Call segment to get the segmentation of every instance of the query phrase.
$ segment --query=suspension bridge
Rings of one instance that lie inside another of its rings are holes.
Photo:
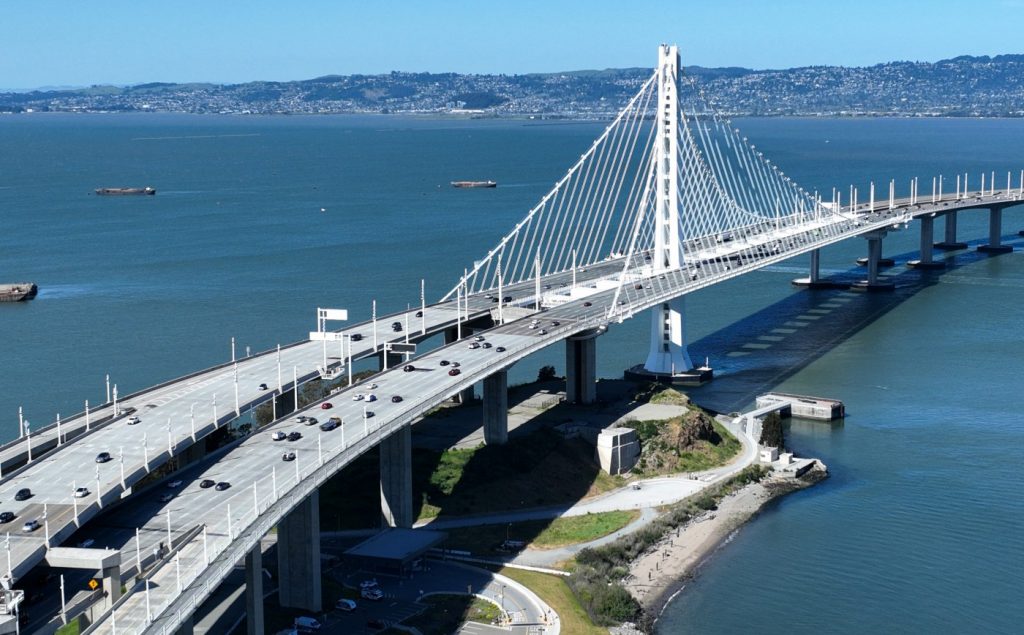
[[[105,403],[35,431],[22,421],[22,436],[0,448],[0,500],[11,501],[19,489],[31,487],[33,495],[14,508],[18,520],[39,519],[41,529],[7,534],[5,587],[12,588],[33,568],[44,564],[95,569],[107,580],[108,608],[85,632],[134,633],[188,632],[192,615],[240,561],[245,560],[251,584],[260,576],[260,538],[278,527],[281,605],[320,611],[318,488],[369,449],[380,446],[382,520],[387,526],[412,526],[411,425],[426,411],[483,383],[484,440],[499,445],[507,439],[507,368],[553,343],[566,342],[567,400],[588,404],[595,399],[597,340],[609,327],[647,311],[651,325],[646,357],[629,373],[661,381],[698,382],[711,380],[712,369],[692,362],[686,347],[684,298],[689,293],[803,254],[810,254],[810,274],[797,284],[827,285],[818,272],[818,250],[851,237],[868,240],[867,275],[856,287],[872,292],[891,288],[879,275],[884,236],[917,221],[921,232],[920,258],[912,266],[938,269],[932,248],[963,249],[955,229],[959,211],[988,210],[990,225],[988,243],[978,248],[995,254],[1011,249],[1001,242],[1003,209],[1024,203],[1024,174],[936,177],[929,184],[911,180],[906,195],[898,196],[895,181],[865,192],[833,190],[828,196],[803,190],[737,131],[681,69],[677,48],[662,45],[655,72],[546,196],[459,278],[441,300],[412,309],[331,331],[325,319],[346,317],[340,310],[321,311],[318,330],[306,341],[242,358],[119,399],[115,388]],[[204,438],[259,404],[273,403],[275,421],[212,459],[174,498],[152,509],[145,524],[118,552],[60,547],[78,528],[134,493],[132,489],[166,462],[202,459]],[[299,410],[296,389],[309,380],[350,378],[354,361],[378,357],[382,371],[329,397],[340,427],[312,433],[289,445],[296,459],[285,463],[269,433],[296,425],[296,416],[322,411],[320,402]],[[410,359],[415,344],[440,334],[445,345]],[[382,399],[372,404],[351,399],[371,382]],[[230,481],[230,490],[214,492],[199,487],[203,480]],[[944,241],[934,245],[934,219],[944,219]],[[262,620],[262,603],[250,607],[249,620]],[[114,454],[110,462],[95,462],[103,450]]]

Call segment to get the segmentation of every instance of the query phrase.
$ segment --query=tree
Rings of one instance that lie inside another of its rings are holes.
[[[764,446],[769,447],[775,447],[782,451],[785,446],[784,436],[781,417],[777,412],[771,412],[765,418],[762,425],[762,431],[759,443]]]
[[[537,381],[540,382],[549,381],[555,379],[556,375],[556,371],[554,367],[550,365],[545,365],[539,369],[538,374]]]

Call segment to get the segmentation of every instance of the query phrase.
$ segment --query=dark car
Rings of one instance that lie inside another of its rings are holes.
[[[461,366],[460,362],[452,362],[451,365],[452,367],[457,368]]]
[[[460,369],[456,368],[451,368],[447,373],[451,376],[456,376],[460,374],[461,373]]]
[[[319,425],[322,431],[330,431],[338,427],[339,423],[332,419],[327,421]]]
[[[101,452],[96,456],[95,461],[97,463],[104,463],[110,461],[112,457],[109,452]]]
[[[286,462],[293,461],[297,458],[295,452],[287,452],[282,455],[282,460]]]
[[[22,501],[32,497],[33,495],[29,488],[23,488],[19,489],[15,495],[15,501]]]
[[[402,331],[402,324],[399,322],[393,322],[391,326],[393,331],[398,332]]]
[[[492,344],[489,342],[483,342],[481,345],[482,348],[487,349],[488,349],[492,347]]]
[[[513,301],[513,297],[511,296],[506,296],[503,298],[503,302],[505,303],[509,303]]]
[[[403,367],[403,371],[406,372],[411,372],[415,370],[414,366],[410,364],[408,364]]]
[[[423,312],[422,310],[415,312],[415,317],[423,317]]]
[[[588,301],[583,302],[583,306],[587,307],[591,307],[592,306],[592,302]]]
[[[232,485],[228,482],[224,481],[222,482],[218,482],[215,486],[215,490],[219,491],[223,491],[229,489]]]
[[[495,348],[495,351],[500,353],[506,351],[505,347],[499,346]]]
[[[375,413],[372,411],[367,410],[366,412],[365,410],[365,417],[368,418],[375,416]]]
[[[451,363],[447,360],[441,360],[439,363],[440,366],[447,366]]]
[[[266,383],[261,383],[258,388],[259,390],[264,391],[268,389],[268,387]]]
[[[324,410],[331,409],[333,406],[331,402],[323,402],[320,407]]]
[[[558,321],[552,321],[552,326],[555,327],[560,326],[560,322]]]
[[[212,487],[216,484],[213,480],[207,479],[205,479],[201,481],[200,486],[201,488],[206,489]]]
[[[298,440],[302,438],[302,434],[297,431],[293,431],[288,434],[287,440],[293,442]]]
[[[404,399],[399,395],[396,395],[392,396],[391,401],[394,403],[398,403],[402,401]]]
[[[357,333],[350,335],[350,341],[361,341],[362,339],[362,335]]]
[[[10,522],[14,520],[15,516],[13,512],[7,511],[3,511],[5,512],[0,512],[0,522],[5,524]]]

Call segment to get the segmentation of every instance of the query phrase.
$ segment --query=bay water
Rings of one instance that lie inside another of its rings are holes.
[[[35,281],[41,292],[33,302],[0,305],[0,439],[15,437],[19,405],[35,427],[104,400],[106,373],[122,395],[230,358],[231,336],[242,354],[301,339],[315,324],[316,307],[348,308],[353,320],[369,319],[373,299],[380,314],[418,303],[420,279],[425,279],[428,301],[438,299],[560,178],[603,128],[595,123],[376,117],[265,117],[41,114],[0,117],[0,282]],[[775,503],[733,538],[666,608],[658,633],[809,632],[1016,632],[1024,619],[1016,588],[1024,565],[1023,422],[1017,408],[1024,390],[1023,263],[1020,252],[994,257],[958,251],[942,273],[911,271],[903,264],[917,250],[917,225],[888,235],[884,255],[896,257],[895,292],[878,294],[797,290],[788,281],[805,273],[806,258],[795,259],[687,297],[687,327],[694,359],[708,357],[717,378],[692,396],[717,411],[741,410],[768,388],[840,398],[850,414],[839,424],[792,421],[786,432],[797,454],[820,457],[833,472],[829,481]],[[832,188],[857,184],[862,201],[872,179],[884,192],[891,177],[905,194],[914,175],[929,195],[932,175],[944,174],[947,193],[957,173],[997,172],[997,185],[1024,166],[1024,120],[763,119],[735,122],[749,139],[794,180],[830,200]],[[637,319],[613,326],[598,342],[599,374],[613,378],[645,356],[648,321]],[[823,274],[849,280],[863,276],[852,261],[866,252],[866,242],[855,238],[822,252]],[[530,380],[544,363],[564,372],[563,348],[555,346],[512,368],[512,382]],[[988,233],[986,213],[960,214],[960,239],[977,242]],[[154,197],[96,197],[94,187],[148,186],[158,189]],[[1019,247],[1022,214],[1013,208],[1004,215],[1004,235]],[[447,183],[463,179],[499,181],[495,190],[455,190]]]

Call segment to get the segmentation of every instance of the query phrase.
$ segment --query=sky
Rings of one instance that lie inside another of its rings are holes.
[[[1024,18],[1024,0],[662,0],[272,0],[0,0],[0,88],[13,89],[100,84],[133,84],[153,81],[234,83],[255,80],[295,80],[331,74],[370,74],[399,71],[519,74],[571,70],[655,66],[658,43],[679,44],[684,65],[739,66],[758,69],[816,65],[862,66],[895,60],[931,61],[958,56],[1024,52],[1019,26]]]

